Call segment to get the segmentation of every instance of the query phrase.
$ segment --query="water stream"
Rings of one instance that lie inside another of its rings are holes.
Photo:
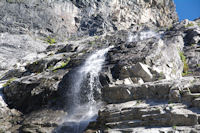
[[[90,121],[94,121],[96,118],[99,109],[101,105],[100,98],[101,92],[99,80],[99,73],[101,70],[106,58],[105,56],[107,53],[112,47],[111,45],[110,47],[96,51],[87,58],[85,62],[77,71],[73,73],[73,78],[71,79],[71,83],[70,90],[67,94],[68,99],[68,105],[70,109],[69,114],[65,119],[65,121],[64,126],[60,127],[60,129],[56,132],[75,133],[79,133],[83,132],[83,131],[89,123]]]

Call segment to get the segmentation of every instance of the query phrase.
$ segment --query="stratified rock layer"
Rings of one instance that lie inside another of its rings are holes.
[[[200,32],[199,20],[193,21],[185,20],[181,22],[177,22],[177,16],[175,11],[175,7],[172,0],[162,0],[158,1],[154,0],[112,0],[108,1],[104,0],[70,0],[66,1],[62,0],[34,0],[30,1],[16,0],[5,0],[0,2],[0,51],[0,75],[1,84],[0,90],[5,100],[0,99],[0,124],[0,132],[40,132],[44,133],[55,132],[59,129],[64,129],[70,127],[70,125],[66,125],[65,120],[69,107],[66,103],[68,89],[73,72],[77,70],[84,62],[87,57],[96,50],[112,46],[106,57],[106,61],[100,74],[99,79],[102,86],[101,91],[102,100],[105,104],[99,111],[97,120],[89,124],[85,132],[107,132],[111,133],[122,132],[200,132],[199,126],[200,91],[199,54]],[[80,96],[85,96],[84,91]]]

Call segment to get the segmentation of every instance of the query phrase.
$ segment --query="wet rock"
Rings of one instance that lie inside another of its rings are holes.
[[[75,52],[77,49],[79,47],[72,44],[70,44],[65,46],[64,47],[56,52],[57,53],[71,52]]]
[[[22,119],[21,116],[22,114],[18,111],[14,109],[9,109],[7,105],[4,101],[0,95],[0,124],[1,122],[0,127],[0,131],[3,132],[14,132],[18,130],[20,126],[20,124],[19,124]]]
[[[45,70],[47,66],[45,65],[47,64],[45,60],[38,60],[40,61],[36,61],[31,64],[29,64],[25,67],[27,71],[31,72],[32,73],[40,73]]]
[[[64,73],[60,71],[56,74],[52,75],[48,73],[44,74],[45,75],[40,74],[28,77],[24,77],[20,79],[13,81],[3,88],[3,92],[5,96],[7,102],[9,106],[9,107],[18,109],[19,110],[26,113],[32,111],[32,110],[36,110],[46,105],[51,101],[56,98],[56,92],[58,88],[57,86],[58,86],[59,81],[65,73]]]
[[[27,115],[26,116],[22,123],[22,125],[20,129],[21,132],[27,132],[32,133],[39,132],[46,133],[53,132],[61,123],[62,125],[63,118],[67,113],[61,110],[45,109],[37,111],[31,113]]]
[[[53,0],[41,1],[35,0],[29,1],[9,0],[0,2],[0,7],[2,10],[0,25],[0,56],[0,70],[5,74],[2,79],[7,79],[15,77],[14,81],[9,79],[4,86],[3,91],[7,105],[0,98],[0,123],[0,127],[3,131],[18,132],[56,132],[59,128],[63,131],[74,131],[73,126],[75,122],[63,123],[62,118],[67,115],[64,110],[69,109],[71,100],[66,101],[66,97],[70,95],[68,89],[72,78],[80,78],[76,75],[71,75],[75,71],[83,64],[87,56],[99,49],[113,45],[114,47],[108,54],[100,75],[96,80],[100,79],[99,87],[102,87],[102,99],[105,103],[99,111],[98,118],[96,121],[90,123],[86,132],[163,132],[199,132],[199,112],[192,109],[191,107],[195,107],[199,109],[200,105],[199,101],[200,93],[199,85],[200,81],[199,77],[192,77],[199,74],[199,32],[198,21],[194,22],[187,20],[178,23],[174,5],[172,0],[159,1],[153,0],[139,0],[141,1],[119,0],[79,0],[61,1]],[[183,67],[187,62],[192,76],[182,78]],[[175,23],[172,27],[166,30],[160,28]],[[185,63],[181,60],[180,53],[186,57]],[[78,110],[74,117],[79,117],[81,110]],[[87,81],[82,84],[85,87],[89,86]],[[87,92],[83,89],[84,94],[79,97],[84,97]],[[94,94],[95,98],[99,99],[100,95]]]

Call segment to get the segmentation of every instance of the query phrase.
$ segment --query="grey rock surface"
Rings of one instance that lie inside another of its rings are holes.
[[[172,0],[108,0],[34,0],[30,1],[20,0],[0,0],[0,96],[0,132],[28,132],[33,133],[40,132],[44,133],[55,132],[63,125],[68,126],[63,120],[67,115],[69,108],[66,99],[71,79],[70,75],[80,67],[88,56],[95,51],[110,46],[114,46],[108,53],[102,70],[99,77],[101,84],[101,99],[105,103],[99,111],[97,120],[90,123],[85,131],[86,133],[95,132],[106,132],[110,133],[131,132],[165,132],[169,133],[174,132],[192,132],[196,133],[200,132],[200,110],[200,82],[199,59],[200,53],[199,46],[200,40],[199,19],[192,21],[186,20],[178,22],[175,6]],[[85,96],[84,89],[81,94],[81,97]]]
[[[198,124],[198,115],[190,110],[186,109],[185,110],[185,105],[179,104],[168,104],[160,102],[144,101],[129,101],[131,102],[127,102],[120,104],[110,104],[108,105],[103,109],[99,111],[99,117],[97,121],[99,129],[102,131],[109,132],[119,131],[120,133],[127,130],[127,131],[131,130],[132,132],[136,132],[141,128],[144,127],[149,127],[149,129],[147,128],[139,131],[149,131],[160,132],[158,131],[171,132],[180,131],[181,133],[181,127],[177,126],[187,126],[186,130],[182,128],[183,132],[188,132],[192,131],[196,132],[200,131],[196,128],[191,126]],[[158,127],[159,126],[169,126],[172,128],[165,128],[157,129],[154,127]],[[177,128],[173,125],[175,125],[179,128]],[[153,128],[150,130],[151,126]]]
[[[5,102],[3,98],[2,91],[1,93],[3,86],[4,82],[0,82],[0,124],[1,122],[0,127],[0,131],[3,132],[9,131],[14,132],[19,129],[20,126],[19,123],[22,119],[21,117],[22,115],[22,113],[21,113],[15,109],[10,109],[6,103]]]
[[[172,0],[162,1],[157,2],[156,0],[146,1],[126,0],[122,2],[121,0],[112,0],[108,1],[104,0],[100,1],[96,0],[60,0],[62,1],[54,0],[49,0],[45,1],[39,0],[26,1],[10,0],[2,0],[0,4],[1,13],[0,18],[0,32],[8,32],[17,34],[22,33],[32,33],[44,36],[49,36],[51,35],[63,40],[64,38],[73,34],[88,34],[92,35],[105,33],[103,32],[108,31],[127,29],[134,25],[136,26],[140,24],[148,24],[151,26],[157,26],[161,27],[169,25],[177,21],[177,15],[175,11],[175,7]]]
[[[28,35],[16,35],[8,33],[0,33],[0,63],[0,74],[1,74],[5,73],[8,69],[15,68],[19,67],[20,65],[28,62],[32,62],[32,61],[42,57],[45,55],[39,53],[45,50],[48,45],[48,44],[43,41],[39,39],[34,38]]]

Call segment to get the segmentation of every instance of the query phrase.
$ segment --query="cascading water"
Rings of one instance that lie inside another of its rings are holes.
[[[98,110],[101,104],[101,102],[97,102],[98,99],[101,93],[99,79],[98,80],[99,75],[99,71],[100,72],[105,61],[105,56],[107,53],[112,47],[111,45],[110,47],[103,49],[97,51],[88,57],[83,65],[77,71],[73,73],[73,77],[71,82],[70,91],[67,95],[68,103],[68,107],[70,104],[70,114],[66,117],[64,126],[63,126],[56,132],[75,133],[81,133],[85,129],[89,122],[95,120],[98,112]]]
[[[159,34],[153,31],[142,31],[136,34],[129,33],[128,40],[128,42],[136,42],[147,39],[155,37],[158,38],[161,36]]]

